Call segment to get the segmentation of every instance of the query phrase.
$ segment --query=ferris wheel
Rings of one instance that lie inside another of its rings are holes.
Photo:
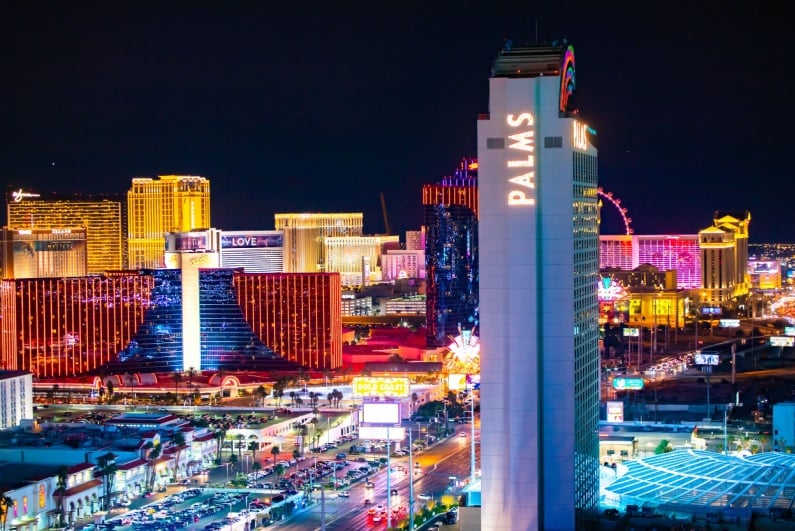
[[[632,219],[627,215],[628,212],[626,208],[621,206],[621,199],[614,197],[613,192],[605,192],[602,187],[598,187],[597,190],[599,197],[611,203],[615,207],[622,219],[626,230],[626,235],[630,235],[634,233],[631,227],[631,223]],[[603,203],[600,199],[599,204],[600,208]]]

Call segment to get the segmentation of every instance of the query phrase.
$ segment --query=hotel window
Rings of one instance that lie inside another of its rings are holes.
[[[486,147],[488,149],[505,149],[505,138],[487,138]]]

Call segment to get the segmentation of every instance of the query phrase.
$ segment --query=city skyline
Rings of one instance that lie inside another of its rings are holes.
[[[693,233],[709,225],[714,211],[751,211],[750,242],[793,241],[789,228],[776,222],[788,199],[779,190],[789,172],[784,157],[789,110],[778,58],[788,56],[780,17],[718,6],[688,6],[686,16],[671,5],[642,14],[625,5],[596,6],[575,2],[564,6],[507,2],[469,9],[406,4],[386,17],[375,10],[307,4],[308,11],[273,5],[190,3],[116,5],[12,2],[3,6],[3,46],[9,82],[0,89],[5,102],[0,159],[4,184],[44,192],[123,193],[133,178],[175,173],[205,176],[212,184],[212,225],[225,230],[272,229],[275,212],[364,212],[365,234],[385,232],[379,195],[383,191],[393,233],[401,235],[423,224],[421,188],[453,173],[461,158],[475,155],[477,115],[487,113],[486,82],[494,56],[508,37],[516,44],[565,38],[578,50],[577,80],[584,120],[598,131],[600,186],[622,200],[636,234]],[[603,234],[619,234],[624,227],[608,205],[603,211]]]

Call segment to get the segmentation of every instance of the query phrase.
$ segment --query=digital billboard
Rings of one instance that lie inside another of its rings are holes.
[[[626,337],[639,337],[639,330],[640,329],[636,328],[625,327],[624,329],[623,327],[623,336]]]
[[[607,422],[624,422],[624,405],[623,401],[607,401],[606,405],[607,413]]]
[[[789,336],[795,336],[795,326],[785,326],[784,331],[784,335]]]
[[[740,326],[740,320],[738,319],[720,319],[719,322],[719,326],[722,328],[735,328]]]
[[[242,248],[262,248],[283,247],[283,234],[272,234],[268,235],[254,234],[222,234],[221,239],[221,245],[222,249]]]
[[[779,347],[791,347],[795,346],[795,337],[791,336],[771,336],[769,342],[770,346]]]
[[[694,355],[694,361],[696,365],[710,365],[714,366],[719,364],[720,359],[718,354],[701,352]]]
[[[613,380],[612,385],[615,390],[639,390],[643,389],[644,385],[644,379],[639,377],[615,377]]]
[[[400,404],[396,402],[364,402],[363,409],[362,422],[369,424],[399,424],[401,420],[400,415]]]
[[[392,397],[405,398],[410,395],[410,383],[408,378],[402,377],[391,378],[377,377],[354,377],[352,381],[352,395],[357,398],[368,397]]]
[[[406,433],[405,428],[399,427],[384,427],[360,426],[358,430],[358,435],[360,439],[367,440],[380,440],[401,441],[406,438]]]

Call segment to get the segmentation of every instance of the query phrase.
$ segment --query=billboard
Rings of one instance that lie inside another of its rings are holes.
[[[615,390],[639,390],[643,389],[644,385],[644,379],[640,377],[615,377],[613,380],[612,385]]]
[[[450,391],[458,391],[465,390],[467,386],[467,374],[448,374],[448,387]]]
[[[606,405],[607,413],[607,422],[624,422],[624,405],[623,401],[607,401]]]
[[[700,312],[704,315],[721,315],[722,313],[722,308],[718,307],[703,307]]]
[[[740,326],[740,320],[738,319],[720,319],[719,322],[719,326],[722,328],[735,328]]]
[[[715,353],[710,353],[700,352],[695,354],[694,361],[696,365],[718,365],[720,361],[719,355]]]
[[[785,326],[784,331],[784,335],[789,336],[795,336],[795,326]]]
[[[364,402],[363,407],[362,422],[369,424],[400,424],[400,404],[396,402]]]
[[[242,248],[264,248],[283,247],[283,233],[266,235],[256,234],[231,234],[223,233],[221,236],[221,245],[222,249]]]
[[[795,337],[791,336],[771,336],[769,342],[770,346],[779,347],[791,347],[795,346]]]
[[[639,330],[640,329],[636,328],[625,327],[622,332],[624,337],[639,337]]]
[[[363,426],[359,426],[358,433],[359,438],[365,440],[380,440],[401,441],[406,438],[406,433],[405,428],[399,427],[383,427]]]
[[[387,378],[383,377],[354,377],[352,381],[352,394],[354,398],[371,397],[385,397],[406,398],[410,396],[410,383],[408,378],[404,377]]]

